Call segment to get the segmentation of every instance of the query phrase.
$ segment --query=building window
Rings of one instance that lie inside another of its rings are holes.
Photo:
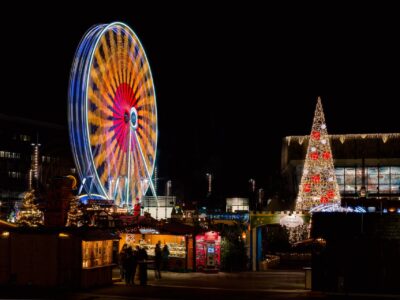
[[[21,141],[28,142],[32,139],[31,138],[29,135],[27,135],[22,134],[19,136]]]
[[[22,178],[22,174],[23,173],[14,171],[10,171],[9,170],[8,175],[10,178],[18,179]]]
[[[387,194],[400,194],[400,167],[388,166],[382,167],[369,167],[365,168],[365,185],[367,190],[370,195]],[[362,186],[362,170],[361,166],[356,168],[335,168],[335,172],[339,188],[340,194],[356,194]]]

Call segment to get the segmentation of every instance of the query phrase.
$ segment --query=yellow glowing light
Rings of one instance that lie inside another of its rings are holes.
[[[68,175],[67,178],[69,178],[73,181],[72,182],[71,188],[74,189],[77,187],[77,182],[76,178],[72,175]]]
[[[2,232],[1,236],[2,234],[2,237],[9,237],[10,233],[7,231],[3,232]]]
[[[69,236],[69,234],[65,233],[59,233],[59,238],[68,238]]]

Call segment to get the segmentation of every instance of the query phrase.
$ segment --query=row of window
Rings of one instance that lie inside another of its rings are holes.
[[[21,159],[21,153],[12,152],[8,151],[0,151],[0,158],[20,159]],[[43,162],[52,163],[50,162],[55,162],[59,159],[58,158],[54,158],[50,156],[42,156],[41,161]],[[33,159],[33,154],[31,157],[32,161]]]
[[[400,167],[369,167],[364,169],[364,183],[369,193],[400,193]],[[336,177],[339,187],[341,193],[354,193],[358,192],[363,184],[363,171],[361,167],[353,168],[335,168]]]
[[[24,178],[24,174],[20,172],[14,171],[8,171],[8,175],[10,178],[21,179],[19,178]]]
[[[12,152],[8,151],[0,151],[0,158],[4,158],[19,159],[21,158],[21,154],[19,153]]]

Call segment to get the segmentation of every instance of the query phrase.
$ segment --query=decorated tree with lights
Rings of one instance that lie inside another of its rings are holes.
[[[35,190],[31,190],[25,193],[21,210],[19,211],[17,221],[20,225],[25,226],[35,227],[43,224],[43,215],[42,211],[39,210],[37,205],[35,202],[36,199],[35,194]]]
[[[83,213],[80,207],[80,202],[78,197],[73,197],[70,202],[70,205],[68,213],[67,222],[66,226],[70,226],[77,227],[82,226],[84,222],[84,218]]]
[[[340,196],[333,163],[332,153],[320,97],[318,97],[313,123],[308,145],[307,154],[305,160],[299,191],[296,203],[296,210],[309,210],[318,205],[340,204]]]

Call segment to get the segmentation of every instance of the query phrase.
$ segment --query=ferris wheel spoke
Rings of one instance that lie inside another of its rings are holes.
[[[137,136],[136,132],[134,132],[134,136],[138,146],[140,155],[142,160],[143,165],[145,170],[147,179],[149,180],[149,184],[152,191],[153,195],[156,199],[157,200],[157,196],[155,190],[151,177],[150,173],[147,166],[146,160],[144,156],[140,142]],[[158,201],[155,202],[157,202],[157,206],[158,205]]]
[[[127,202],[130,198],[130,191],[131,173],[131,166],[132,162],[131,161],[132,143],[132,129],[130,125],[129,128],[128,141],[128,145],[127,160],[128,160],[127,164],[127,177],[126,192],[126,196]],[[133,200],[132,198],[131,202]]]

